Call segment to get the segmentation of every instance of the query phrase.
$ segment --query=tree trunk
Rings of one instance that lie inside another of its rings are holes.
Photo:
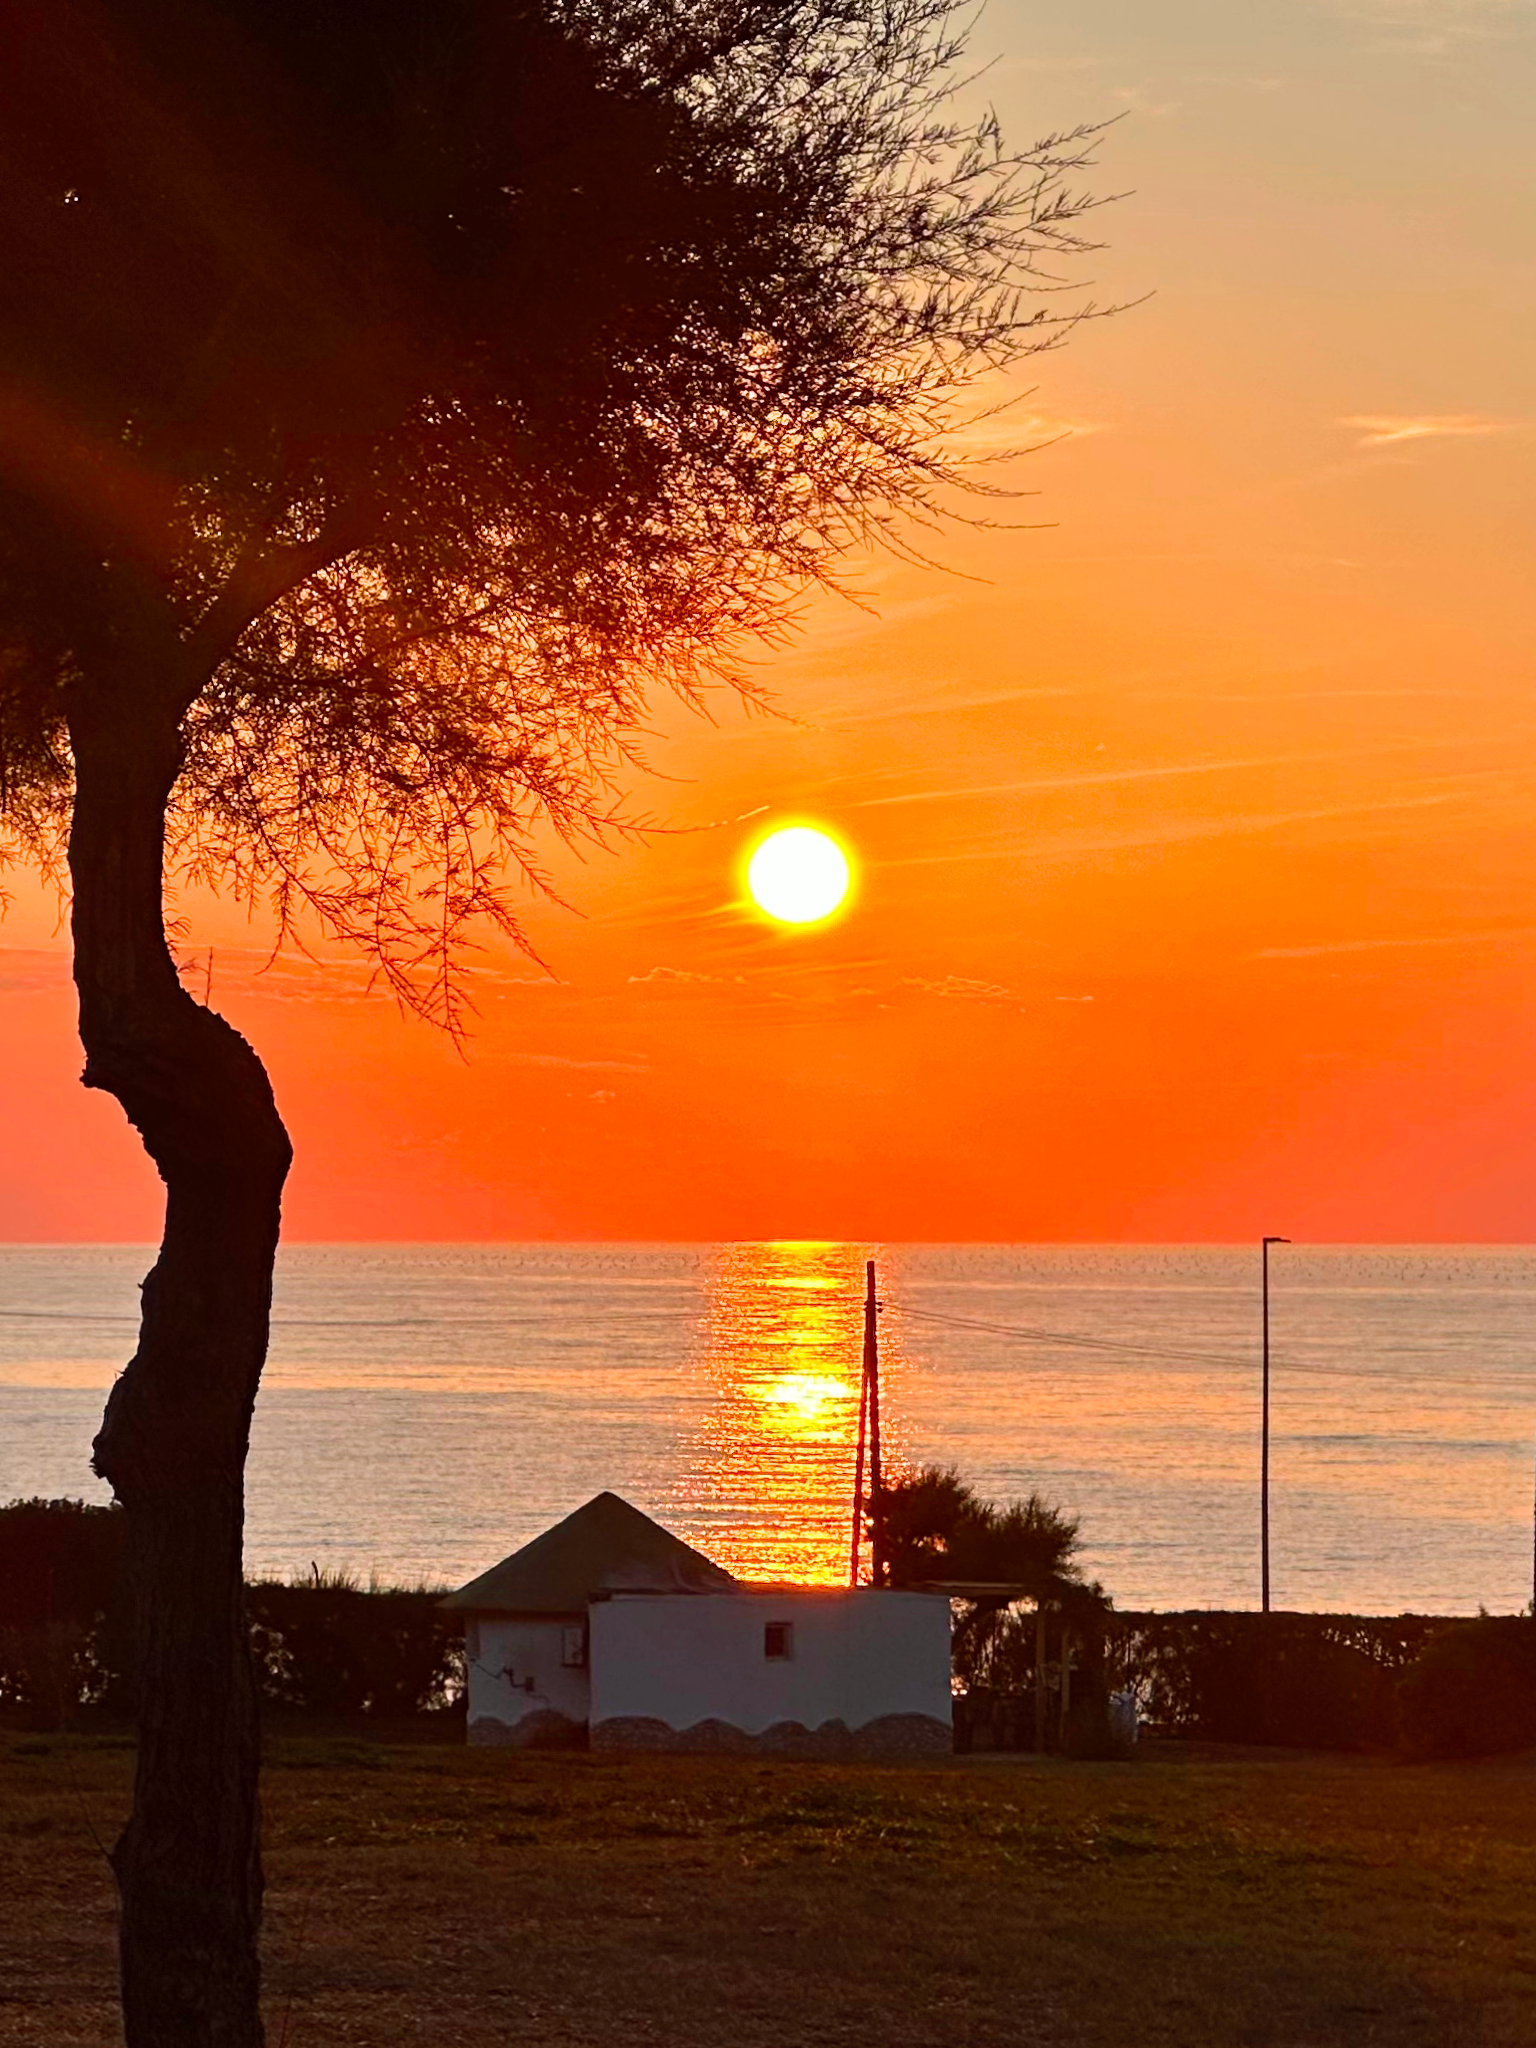
[[[169,677],[132,674],[78,687],[69,713],[77,786],[70,848],[75,972],[87,1085],[113,1093],[135,1125],[167,1188],[160,1258],[144,1283],[139,1347],[109,1398],[93,1461],[126,1510],[135,1613],[139,1742],[133,1815],[112,1856],[120,1893],[120,1963],[128,2048],[260,2048],[258,1936],[262,1886],[257,1813],[258,1725],[242,1596],[243,1485],[250,1421],[268,1336],[272,1272],[290,1147],[260,1060],[237,1032],[183,990],[164,935],[163,870],[166,803],[181,760]]]

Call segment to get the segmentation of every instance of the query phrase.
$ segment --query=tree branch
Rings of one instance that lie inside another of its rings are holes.
[[[189,668],[190,704],[208,675],[231,651],[244,632],[266,609],[297,586],[354,551],[368,536],[364,525],[354,512],[334,513],[313,541],[266,548],[252,542],[240,557],[221,591],[204,613],[185,643]]]

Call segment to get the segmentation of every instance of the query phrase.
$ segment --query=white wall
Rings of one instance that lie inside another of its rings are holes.
[[[832,1720],[854,1730],[888,1715],[917,1715],[950,1726],[950,1607],[944,1596],[894,1591],[797,1589],[790,1594],[618,1595],[590,1607],[591,1723],[648,1718],[680,1732],[702,1721],[719,1721],[752,1736],[785,1721],[813,1730]],[[793,1627],[793,1655],[780,1662],[764,1656],[764,1626],[788,1621]]]
[[[566,1630],[581,1624],[582,1617],[509,1617],[493,1615],[466,1616],[466,1641],[468,1684],[467,1715],[470,1741],[518,1741],[540,1730],[553,1735],[553,1724],[535,1717],[555,1715],[582,1726],[588,1721],[590,1697],[588,1668],[570,1668],[563,1664]]]

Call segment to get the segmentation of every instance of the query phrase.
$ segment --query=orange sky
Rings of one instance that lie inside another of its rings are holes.
[[[993,0],[977,48],[1004,52],[986,84],[1015,135],[1126,111],[1104,147],[1099,187],[1132,193],[1104,217],[1099,296],[1147,302],[1038,362],[1022,415],[1063,438],[1016,469],[1036,531],[951,534],[939,551],[962,576],[869,563],[860,579],[879,615],[818,603],[797,646],[763,668],[793,724],[720,707],[713,727],[660,709],[655,781],[634,802],[680,828],[639,849],[558,866],[576,915],[532,903],[528,927],[556,979],[495,953],[475,982],[482,1015],[468,1059],[366,990],[357,966],[288,961],[261,975],[262,935],[227,906],[186,900],[189,952],[215,945],[214,998],[265,1054],[298,1145],[289,1233],[309,1238],[723,1237],[1435,1239],[1536,1237],[1531,991],[1536,953],[1536,702],[1531,701],[1535,103],[1536,7],[1527,0],[1079,0],[1068,10]],[[66,961],[51,910],[22,885],[1,933],[0,1238],[151,1238],[157,1189],[114,1105],[79,1091]],[[855,911],[825,930],[769,930],[734,902],[742,844],[775,813],[823,817],[860,856]]]

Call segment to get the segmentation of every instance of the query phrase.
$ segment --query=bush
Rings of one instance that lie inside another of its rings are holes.
[[[1400,1711],[1404,1745],[1412,1755],[1427,1758],[1490,1756],[1536,1748],[1536,1619],[1521,1617],[1486,1617],[1449,1627],[1430,1641],[1400,1682]]]
[[[1446,1623],[1431,1617],[1407,1616],[1391,1619],[1327,1615],[1190,1612],[1115,1616],[1108,1652],[1113,1682],[1134,1690],[1143,1719],[1170,1734],[1213,1740],[1347,1750],[1390,1749],[1397,1739],[1397,1676]]]
[[[331,1717],[362,1715],[399,1719],[450,1705],[460,1687],[460,1630],[439,1605],[439,1595],[428,1590],[363,1589],[337,1577],[290,1585],[267,1582],[252,1584],[247,1593],[259,1687],[266,1702],[289,1710]]]
[[[17,1500],[0,1509],[0,1710],[32,1727],[57,1728],[82,1705],[121,1711],[126,1707],[128,1643],[124,1518],[119,1510],[72,1500]]]
[[[24,1628],[68,1621],[88,1624],[120,1595],[126,1522],[119,1508],[88,1505],[80,1500],[16,1500],[0,1509],[0,1628]]]
[[[70,1501],[27,1500],[0,1509],[0,1712],[31,1727],[56,1728],[84,1710],[124,1717],[131,1711],[131,1619],[126,1574],[126,1521],[120,1510]],[[318,1576],[298,1585],[255,1583],[246,1589],[257,1685],[267,1706],[330,1717],[406,1718],[451,1706],[462,1693],[462,1655],[458,1630],[429,1589],[363,1589],[342,1576]]]

